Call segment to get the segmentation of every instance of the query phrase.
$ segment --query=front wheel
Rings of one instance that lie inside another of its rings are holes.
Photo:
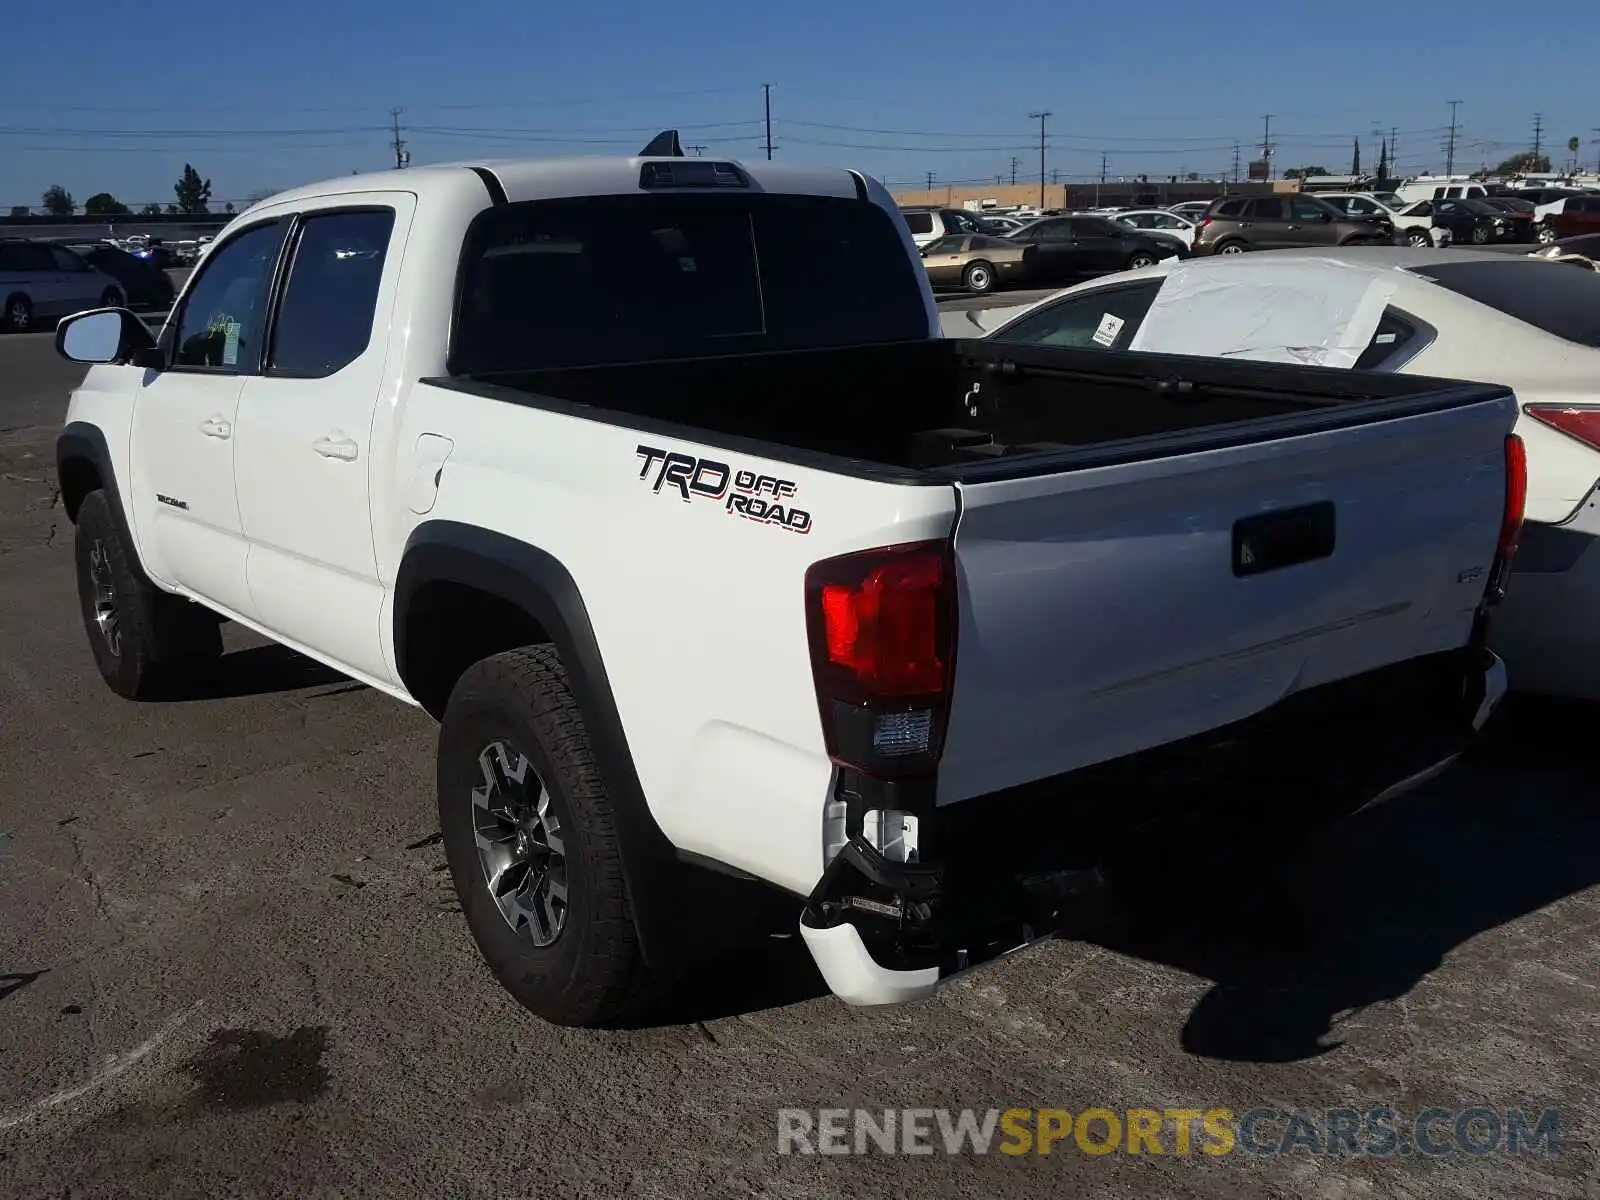
[[[1422,229],[1411,229],[1406,234],[1406,241],[1409,246],[1416,248],[1428,247],[1432,245],[1432,240],[1428,232]]]
[[[1491,239],[1492,235],[1489,229],[1482,226],[1474,226],[1470,239],[1473,244],[1478,245],[1487,244]]]
[[[112,691],[125,699],[149,699],[176,682],[184,671],[200,667],[222,655],[223,645],[216,617],[188,600],[160,591],[137,568],[134,552],[121,535],[106,492],[96,489],[83,498],[77,516],[74,543],[81,614],[97,668]]]
[[[976,294],[984,294],[993,290],[996,284],[994,267],[986,261],[978,261],[969,264],[965,269],[963,275],[963,285],[968,292]]]
[[[121,292],[114,288],[106,288],[100,298],[100,307],[121,307],[125,303]]]
[[[1556,230],[1548,223],[1541,222],[1537,228],[1537,240],[1542,244],[1548,245],[1553,243],[1557,240]]]
[[[655,998],[659,981],[644,966],[624,880],[616,810],[601,777],[565,669],[552,647],[534,646],[504,652],[471,666],[456,684],[444,711],[438,745],[437,782],[439,817],[452,880],[474,942],[500,983],[530,1011],[557,1025],[603,1027],[629,1023]]]

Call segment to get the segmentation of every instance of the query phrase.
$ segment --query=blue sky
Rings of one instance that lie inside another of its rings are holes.
[[[1008,178],[1015,155],[1020,179],[1038,179],[1037,127],[1027,113],[1050,108],[1047,169],[1064,180],[1097,176],[1104,152],[1111,177],[1228,169],[1236,139],[1246,160],[1260,147],[1265,112],[1274,113],[1275,168],[1312,163],[1347,171],[1355,135],[1369,167],[1379,155],[1373,129],[1396,127],[1403,170],[1441,169],[1449,99],[1460,99],[1457,165],[1476,168],[1531,144],[1534,113],[1544,113],[1545,143],[1561,160],[1568,136],[1581,136],[1584,162],[1600,160],[1600,98],[1593,86],[1600,8],[1590,0],[1549,0],[1519,27],[1519,7],[1468,0],[1400,27],[1407,10],[1393,6],[1287,5],[1268,20],[1229,21],[1190,0],[1068,6],[1027,1],[875,5],[824,0],[777,9],[705,0],[547,4],[326,0],[171,10],[99,0],[21,5],[6,17],[0,89],[0,204],[38,204],[43,188],[59,182],[80,201],[103,189],[130,203],[173,200],[172,185],[187,160],[212,181],[215,201],[389,164],[389,109],[399,107],[413,163],[565,153],[635,153],[656,129],[675,126],[710,154],[760,156],[762,83],[771,81],[774,135],[781,158],[856,166],[898,184]]]

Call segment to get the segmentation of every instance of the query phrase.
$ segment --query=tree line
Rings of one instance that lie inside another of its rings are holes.
[[[82,209],[85,215],[111,217],[142,215],[151,216],[166,214],[200,215],[209,213],[212,194],[211,180],[200,175],[191,164],[186,163],[182,173],[174,186],[175,201],[167,204],[147,203],[137,213],[109,192],[96,193],[83,202]],[[69,217],[77,214],[78,206],[72,195],[61,185],[55,184],[45,189],[41,197],[42,208],[51,216]],[[12,210],[12,216],[25,216],[29,211],[24,205]],[[224,213],[233,213],[234,205],[230,202],[224,205]]]

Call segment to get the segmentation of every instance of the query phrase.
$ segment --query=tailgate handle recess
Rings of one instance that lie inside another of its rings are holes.
[[[1336,506],[1331,500],[1243,518],[1235,522],[1232,532],[1232,572],[1237,577],[1246,577],[1330,557],[1334,552],[1336,540]]]

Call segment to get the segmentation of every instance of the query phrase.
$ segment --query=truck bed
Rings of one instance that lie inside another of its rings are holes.
[[[765,588],[781,575],[769,556],[782,555],[796,599],[805,569],[832,545],[853,549],[863,524],[862,489],[829,489],[827,474],[949,491],[959,648],[936,785],[939,804],[959,802],[1182,740],[1268,710],[1296,692],[1467,646],[1493,574],[1508,493],[1508,437],[1517,416],[1514,396],[1506,387],[1274,364],[942,340],[437,380],[469,395],[611,426],[631,444],[638,429],[668,445],[725,447],[749,456],[748,470],[800,466],[830,538],[762,544]],[[892,524],[873,528],[885,544],[907,539]]]
[[[1000,344],[984,340],[934,339],[843,348],[527,371],[428,381],[540,407],[596,409],[650,426],[665,425],[694,440],[747,439],[762,442],[767,456],[820,455],[906,474],[953,478],[998,478],[1041,469],[1039,456],[1083,466],[1264,440],[1469,404],[1503,394],[1503,389],[1409,376],[1196,358]]]

